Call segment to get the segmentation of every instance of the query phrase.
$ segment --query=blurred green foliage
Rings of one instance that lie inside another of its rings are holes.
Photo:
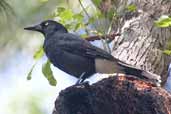
[[[71,10],[73,9],[68,9],[64,7],[57,7],[55,11],[53,12],[52,17],[58,17],[58,21],[64,25],[65,25],[65,26],[67,29],[75,31],[80,29],[81,28],[83,29],[85,27],[84,24],[84,20],[83,22],[84,16],[82,12],[75,13]]]
[[[134,4],[130,4],[132,5],[128,5],[127,8],[128,11],[133,12],[137,10],[137,6]]]
[[[4,71],[3,70],[8,68],[9,60],[13,59],[15,58],[17,53],[22,53],[27,51],[28,55],[28,56],[33,54],[31,54],[37,47],[39,48],[41,41],[42,40],[38,38],[33,40],[33,36],[29,35],[29,33],[24,31],[23,28],[28,25],[34,23],[39,22],[52,12],[55,8],[57,3],[61,3],[62,0],[50,0],[46,2],[43,2],[39,0],[28,0],[30,1],[24,0],[0,0],[0,50],[2,54],[1,53],[0,60],[1,58],[0,65],[0,71]],[[35,43],[30,43],[33,42]]]
[[[166,15],[162,15],[158,20],[154,22],[155,24],[155,26],[162,28],[164,28],[171,27],[171,17],[170,17]],[[171,54],[171,37],[166,43],[166,44],[165,48],[167,49],[163,50],[163,53],[170,56]]]
[[[101,4],[102,0],[92,0],[92,1],[95,5],[96,6],[100,6],[100,2]]]
[[[9,113],[18,114],[45,114],[47,113],[43,110],[45,109],[42,109],[42,105],[41,103],[43,102],[39,102],[43,100],[43,96],[41,95],[42,96],[38,95],[28,95],[20,96],[22,95],[18,95],[16,96],[11,98],[11,102],[8,104],[9,108],[8,111]]]
[[[4,25],[4,22],[10,20],[8,18],[15,15],[15,14],[11,6],[11,4],[10,6],[7,0],[1,0],[0,3],[0,17],[1,15],[0,22],[1,27],[3,23]]]

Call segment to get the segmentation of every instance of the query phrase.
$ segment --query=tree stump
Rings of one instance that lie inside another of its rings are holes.
[[[157,87],[150,83],[142,80],[140,80],[134,77],[116,76],[112,77],[110,77],[102,80],[92,85],[87,84],[87,83],[79,85],[75,85],[68,88],[60,92],[59,96],[56,101],[55,104],[55,109],[53,113],[54,114],[171,114],[171,94],[159,87]]]

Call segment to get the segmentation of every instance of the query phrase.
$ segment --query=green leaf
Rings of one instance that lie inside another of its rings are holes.
[[[90,17],[88,21],[88,24],[93,24],[95,21],[95,17]]]
[[[32,76],[31,78],[32,72],[33,70],[36,64],[36,62],[31,68],[27,76],[27,80],[31,80]]]
[[[117,12],[113,10],[111,10],[107,13],[107,17],[111,20],[112,20],[112,18],[117,16]]]
[[[158,20],[154,22],[157,27],[165,28],[166,27],[170,27],[171,25],[171,18],[167,16],[161,16]]]
[[[82,27],[82,23],[77,23],[75,26],[74,31],[75,31]]]
[[[96,6],[100,6],[101,0],[92,0],[92,1],[95,5]]]
[[[83,22],[83,20],[84,16],[80,13],[73,15],[73,18],[77,20],[78,24],[79,22]]]
[[[105,17],[105,15],[102,15],[104,14],[99,11],[97,11],[95,15],[96,18],[99,19],[104,19]]]
[[[171,50],[164,50],[163,53],[167,55],[171,55]]]
[[[67,10],[63,7],[58,7],[57,10],[58,13],[60,13],[64,11],[65,10]]]
[[[33,57],[35,60],[38,60],[43,57],[44,53],[43,48],[42,46],[38,51],[36,51]]]
[[[63,11],[62,11],[59,16],[61,16],[59,17],[63,20],[71,20],[73,17],[73,12],[71,10],[67,9]]]
[[[134,4],[130,4],[132,5],[128,5],[127,8],[128,11],[133,12],[137,10],[137,6]]]
[[[50,85],[55,86],[56,86],[57,82],[53,75],[53,73],[50,66],[51,64],[49,60],[46,60],[48,61],[44,64],[43,64],[42,68],[42,72],[48,81]]]
[[[69,24],[65,24],[65,27],[68,29],[72,29],[73,27],[73,25]]]

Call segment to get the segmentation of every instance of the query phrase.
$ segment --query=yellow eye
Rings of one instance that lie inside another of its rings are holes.
[[[43,25],[48,26],[50,24],[47,22]]]

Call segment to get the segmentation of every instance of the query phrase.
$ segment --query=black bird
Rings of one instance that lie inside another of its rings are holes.
[[[155,82],[156,85],[159,85],[160,81],[160,76],[134,67],[123,62],[115,58],[110,54],[103,50],[97,47],[92,45],[92,44],[76,35],[69,33],[68,32],[66,28],[61,24],[55,21],[51,20],[46,20],[37,25],[30,27],[25,28],[23,29],[41,32],[44,35],[45,39],[43,47],[46,54],[48,58],[54,66],[71,75],[81,79],[79,83],[83,82],[85,79],[96,73],[124,73],[124,74],[137,76],[139,78],[151,81],[151,82]]]

